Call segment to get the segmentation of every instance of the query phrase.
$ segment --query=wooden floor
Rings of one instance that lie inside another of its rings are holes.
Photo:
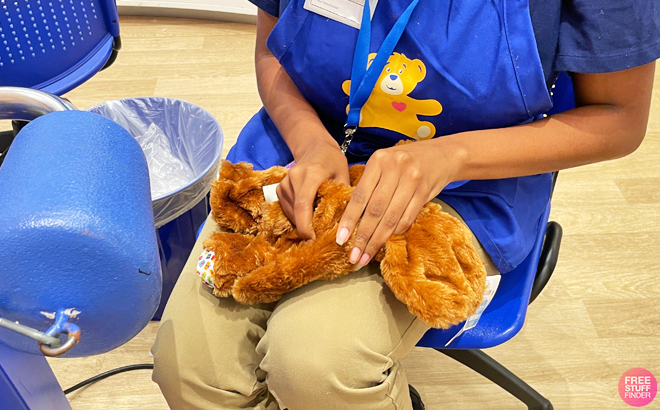
[[[618,396],[617,385],[621,374],[632,367],[645,367],[660,378],[660,185],[660,81],[657,82],[648,134],[640,150],[624,159],[562,172],[554,195],[552,218],[562,224],[565,233],[558,267],[546,290],[530,308],[527,324],[520,334],[504,345],[487,352],[549,398],[557,409],[629,409]],[[108,99],[156,95],[183,99],[204,107],[218,119],[225,132],[225,153],[235,140],[241,127],[261,106],[257,93],[252,60],[255,26],[187,20],[136,18],[122,18],[121,23],[124,46],[115,65],[67,95],[81,109]],[[433,351],[417,348],[404,362],[410,381],[421,393],[429,410],[450,409],[525,409],[515,399],[480,376]],[[116,375],[69,396],[75,410],[122,409],[160,410],[168,408],[147,370]],[[102,371],[129,364],[151,362],[148,353],[158,324],[152,323],[128,344],[108,354],[81,359],[50,360],[54,370],[64,388]],[[646,408],[660,408],[659,398]]]

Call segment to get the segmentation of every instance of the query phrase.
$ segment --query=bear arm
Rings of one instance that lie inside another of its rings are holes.
[[[416,113],[417,115],[432,116],[439,115],[442,111],[442,105],[437,101],[432,99],[424,100],[415,100],[410,97],[408,104],[409,109]]]
[[[337,245],[335,241],[336,229],[319,235],[314,241],[301,243],[297,246],[293,246],[282,252],[275,252],[268,263],[244,276],[237,279],[232,288],[232,295],[238,301],[245,304],[252,304],[260,302],[267,303],[279,300],[286,293],[296,289],[312,281],[320,279],[330,279],[345,275],[351,272],[353,267],[348,261],[347,254],[348,250],[346,245],[342,246]]]

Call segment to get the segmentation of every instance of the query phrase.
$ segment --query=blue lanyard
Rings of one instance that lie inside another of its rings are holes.
[[[365,3],[352,66],[348,117],[344,128],[345,138],[340,150],[345,154],[358,127],[361,109],[367,101],[371,94],[379,77],[394,49],[400,39],[419,0],[414,0],[402,14],[384,40],[371,64],[367,70],[369,49],[371,40],[371,17],[369,0],[365,0]]]

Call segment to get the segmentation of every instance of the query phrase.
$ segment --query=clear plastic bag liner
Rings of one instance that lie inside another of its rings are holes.
[[[171,146],[167,137],[159,127],[152,123],[145,134],[135,137],[142,148],[147,160],[149,171],[152,198],[156,198],[177,190],[187,185],[190,181],[194,180],[194,174],[191,167],[172,154]]]
[[[159,97],[143,97],[109,101],[89,108],[88,111],[102,115],[116,122],[132,134],[140,144],[146,156],[150,174],[153,207],[156,227],[161,227],[189,210],[207,195],[210,189],[210,185],[216,175],[222,152],[223,135],[220,126],[213,116],[204,109],[184,101]]]

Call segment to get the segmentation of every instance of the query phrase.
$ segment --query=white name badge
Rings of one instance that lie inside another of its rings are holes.
[[[364,6],[364,0],[305,0],[304,9],[330,19],[350,26],[359,29],[361,25],[362,13]],[[370,0],[370,4],[371,18],[379,0]]]

